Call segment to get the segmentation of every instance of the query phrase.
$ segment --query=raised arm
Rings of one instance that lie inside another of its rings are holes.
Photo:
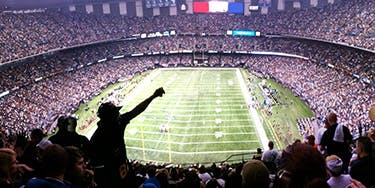
[[[144,111],[152,101],[154,99],[158,97],[162,97],[165,92],[163,88],[162,87],[157,89],[156,89],[153,95],[152,95],[139,104],[133,109],[126,114],[130,116],[129,117],[130,120],[134,118]]]

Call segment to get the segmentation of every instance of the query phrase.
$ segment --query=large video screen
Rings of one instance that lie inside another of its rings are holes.
[[[237,2],[233,2],[215,1],[212,1],[208,2],[194,2],[193,5],[193,9],[194,13],[220,13],[239,14],[243,14],[244,12],[244,7],[243,3]]]
[[[209,13],[209,6],[208,2],[194,2],[193,5],[193,9],[194,13]]]
[[[228,13],[233,14],[243,14],[244,12],[244,4],[239,2],[232,2],[234,3],[229,3],[228,8]]]

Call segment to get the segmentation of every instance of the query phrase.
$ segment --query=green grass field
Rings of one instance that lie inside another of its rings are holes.
[[[122,112],[128,111],[152,94],[157,87],[164,87],[166,94],[161,98],[155,99],[144,113],[133,119],[126,129],[125,134],[125,140],[127,147],[128,158],[145,161],[166,162],[182,164],[219,162],[224,160],[232,154],[238,154],[239,156],[231,158],[231,161],[237,161],[248,160],[258,147],[265,149],[264,145],[266,137],[274,140],[277,135],[269,120],[263,122],[263,126],[258,123],[258,127],[253,115],[265,118],[260,111],[249,110],[246,99],[251,95],[245,84],[247,80],[242,77],[252,76],[239,70],[241,69],[183,68],[179,69],[156,69],[146,75],[135,78],[137,82],[118,83],[103,91],[103,93],[82,107],[75,113],[79,115],[79,125],[84,123],[89,117],[93,117],[101,98],[117,88],[123,88]],[[95,121],[79,133],[90,137],[95,129]],[[294,117],[290,118],[286,117],[287,126],[294,126],[288,132],[296,132],[296,125],[292,125]],[[168,132],[162,134],[159,129],[162,125],[168,127]],[[285,118],[275,118],[270,121],[283,122]],[[278,138],[279,147],[284,147],[283,139]],[[266,134],[259,134],[264,126]],[[254,83],[246,83],[255,85],[259,80],[254,79]],[[252,91],[255,96],[260,91]],[[301,116],[310,116],[305,114],[297,114]],[[303,107],[305,104],[295,104]],[[292,93],[290,97],[294,97]]]

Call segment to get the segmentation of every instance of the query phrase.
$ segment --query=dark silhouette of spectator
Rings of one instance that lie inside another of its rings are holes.
[[[37,144],[39,144],[45,136],[45,135],[41,129],[33,129],[30,134],[30,140],[26,145],[23,154],[20,158],[20,162],[25,164],[31,167],[32,168],[38,168],[40,164],[38,159]]]
[[[46,148],[50,145],[52,145],[52,142],[48,141],[50,140],[43,139],[36,145],[37,153],[37,159],[39,160],[41,159]]]
[[[162,87],[155,90],[154,94],[139,104],[129,112],[122,114],[119,111],[121,107],[116,107],[113,103],[109,102],[101,104],[98,110],[98,117],[100,118],[97,129],[91,138],[90,142],[93,147],[91,152],[92,156],[92,164],[95,169],[95,180],[99,187],[113,187],[113,188],[126,186],[131,187],[135,186],[134,177],[131,177],[133,172],[129,173],[129,165],[127,159],[124,137],[124,132],[127,125],[130,121],[144,111],[153,100],[157,97],[161,97],[165,93]]]
[[[27,135],[26,131],[22,131],[24,132],[18,132],[16,135],[16,142],[14,146],[14,150],[17,154],[17,160],[21,160],[19,158],[23,155],[24,151],[25,148],[28,142],[27,139]]]
[[[94,173],[86,168],[86,166],[83,153],[76,147],[74,146],[68,146],[64,148],[67,152],[69,157],[67,168],[64,176],[64,180],[70,184],[78,188],[92,188],[96,186],[96,185],[94,181]]]
[[[257,160],[261,160],[262,156],[262,149],[261,148],[257,148],[257,152],[254,156],[253,154],[253,159]]]
[[[0,148],[6,147],[5,146],[6,142],[5,139],[5,135],[3,135],[0,131]]]
[[[177,185],[178,188],[200,188],[201,184],[201,181],[197,174],[197,171],[194,169],[190,170],[188,170],[185,172],[185,176],[182,181],[178,182]]]
[[[31,173],[25,174],[25,179],[27,180],[33,177],[43,177],[42,166],[43,166],[42,159],[43,156],[45,151],[48,146],[52,145],[52,144],[49,140],[45,139],[42,139],[36,146],[36,161],[37,165],[34,167],[34,171]],[[26,184],[26,181],[25,182]]]
[[[90,143],[87,137],[84,136],[79,134],[76,132],[77,122],[77,118],[70,116],[68,116],[67,119],[68,124],[67,129],[67,130],[71,135],[72,142],[72,146],[74,146],[81,150],[85,156],[85,157],[87,156],[90,149]]]
[[[271,174],[275,174],[277,169],[277,165],[278,153],[275,149],[274,151],[274,145],[273,141],[269,141],[268,145],[269,149],[265,151],[262,155],[262,158],[261,158],[263,162],[267,167],[269,170]]]
[[[269,173],[268,169],[264,164],[262,161],[256,160],[251,160],[244,165],[241,175],[242,175],[242,188],[250,188],[254,187],[261,188],[268,188],[270,183]]]
[[[309,135],[306,140],[306,144],[308,144],[312,146],[317,149],[317,144],[315,144],[315,136],[313,135]]]
[[[86,158],[89,156],[90,144],[90,143],[87,137],[80,135],[76,132],[77,123],[77,119],[71,116],[62,116],[58,118],[57,127],[59,128],[57,133],[49,138],[50,141],[55,144],[58,144],[64,147],[67,146],[74,146],[81,150]]]
[[[206,188],[223,188],[219,183],[216,178],[213,178],[206,183]]]
[[[164,167],[163,169],[158,169],[157,173],[155,177],[156,177],[160,184],[160,188],[167,188],[171,187],[169,185],[169,179],[168,181],[169,176],[168,169],[167,171]]]
[[[375,163],[374,156],[372,156],[372,145],[371,140],[367,137],[361,137],[357,139],[356,143],[356,147],[357,159],[351,162],[350,175],[352,178],[357,180],[367,187],[370,187],[375,186]]]
[[[242,164],[238,164],[236,167],[229,172],[227,179],[225,183],[225,188],[237,188],[241,187],[242,183],[242,178],[241,173],[243,166]]]
[[[220,185],[218,186],[224,188],[225,186],[225,180],[223,178],[222,169],[218,168],[214,162],[212,166],[211,164],[212,177],[212,181],[213,179]]]
[[[303,142],[299,139],[296,139],[294,142],[294,144],[301,144]]]
[[[321,151],[326,150],[326,155],[336,155],[342,159],[343,163],[343,168],[344,172],[347,172],[347,170],[351,156],[351,152],[349,146],[352,141],[352,136],[348,128],[347,127],[337,123],[337,115],[332,112],[328,114],[327,119],[328,127],[326,131],[324,132],[320,145]]]
[[[33,178],[28,181],[25,188],[38,188],[45,187],[72,188],[73,186],[69,184],[64,181],[64,176],[68,163],[69,158],[68,154],[65,149],[61,146],[57,144],[52,144],[46,148],[43,154],[42,159],[42,171],[43,177],[39,178]]]
[[[180,175],[178,171],[178,168],[174,167],[172,167],[169,171],[169,184],[171,188],[175,188],[176,186],[176,184],[180,177]]]
[[[327,176],[326,171],[326,166],[325,161],[321,154],[316,149],[309,145],[305,144],[301,144],[297,143],[289,146],[284,149],[280,161],[280,170],[278,174],[278,181],[276,182],[276,186],[283,188],[303,187],[310,182],[315,179],[321,179],[325,180]]]
[[[56,134],[50,137],[49,140],[54,144],[58,144],[64,147],[67,146],[71,145],[70,133],[68,132],[67,128],[68,124],[68,120],[66,116],[60,116],[57,121],[57,126],[58,130]]]

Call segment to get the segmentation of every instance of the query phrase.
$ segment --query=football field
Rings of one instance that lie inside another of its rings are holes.
[[[149,161],[179,163],[202,163],[223,161],[232,154],[247,154],[254,153],[258,147],[264,148],[268,141],[254,109],[249,108],[251,102],[249,92],[245,85],[244,79],[239,69],[233,68],[229,69],[182,68],[178,69],[158,69],[154,71],[141,81],[131,93],[127,95],[122,103],[123,107],[121,112],[128,111],[152,94],[156,88],[163,87],[166,93],[163,97],[154,99],[146,111],[130,122],[125,131],[125,137],[128,158]]]

